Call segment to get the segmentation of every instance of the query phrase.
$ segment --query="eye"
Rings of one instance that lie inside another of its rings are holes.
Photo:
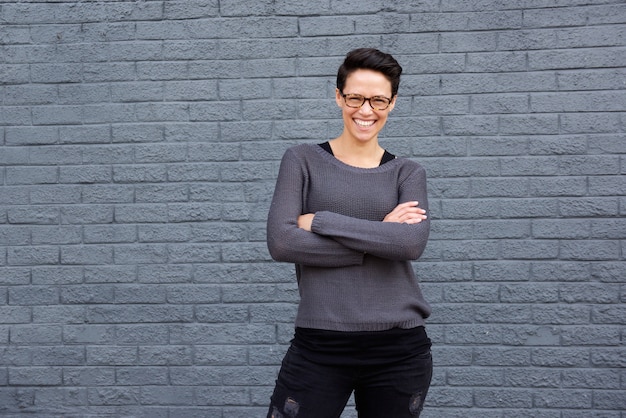
[[[345,96],[345,99],[348,105],[352,105],[359,106],[364,102],[364,97],[360,95],[354,94],[350,94]]]
[[[372,97],[370,101],[373,107],[378,108],[385,108],[390,104],[390,100],[389,99],[385,97],[375,96],[376,97]]]

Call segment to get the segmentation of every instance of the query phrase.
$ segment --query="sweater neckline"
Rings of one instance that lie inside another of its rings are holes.
[[[359,167],[350,165],[343,162],[338,159],[333,155],[329,153],[317,144],[306,144],[311,148],[326,161],[342,169],[354,172],[361,173],[372,173],[385,172],[391,170],[398,162],[401,159],[397,157],[396,158],[376,167],[368,168]]]

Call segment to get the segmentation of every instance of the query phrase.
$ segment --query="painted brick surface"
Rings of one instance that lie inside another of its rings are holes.
[[[265,220],[282,152],[299,142],[321,142],[339,134],[342,120],[333,100],[335,71],[345,54],[355,47],[377,47],[395,55],[404,68],[399,101],[380,140],[390,151],[422,162],[429,174],[432,232],[425,254],[414,265],[434,312],[427,326],[434,344],[435,373],[423,417],[504,418],[626,418],[626,131],[626,5],[621,0],[514,1],[246,0],[27,2],[6,0],[0,3],[0,416],[103,416],[248,418],[263,416],[278,368],[292,334],[298,297],[292,266],[272,262],[265,246]],[[356,417],[351,405],[342,417]]]

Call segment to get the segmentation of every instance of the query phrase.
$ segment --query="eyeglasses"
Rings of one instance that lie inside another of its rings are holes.
[[[392,100],[392,99],[382,96],[375,96],[368,98],[358,94],[345,94],[344,95],[342,91],[341,95],[344,99],[347,106],[353,108],[360,108],[367,100],[371,108],[375,110],[384,110],[388,108]]]

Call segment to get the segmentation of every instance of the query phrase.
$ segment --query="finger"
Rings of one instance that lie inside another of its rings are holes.
[[[396,208],[415,207],[419,205],[419,202],[417,201],[407,201],[409,202],[400,203],[400,204],[396,206]]]

